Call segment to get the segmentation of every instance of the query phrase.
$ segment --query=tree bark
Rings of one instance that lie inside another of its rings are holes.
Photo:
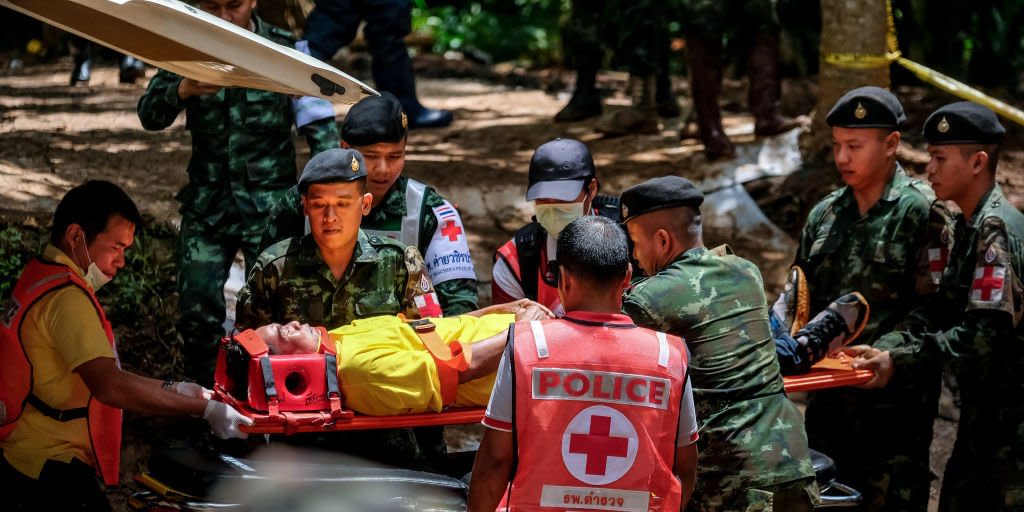
[[[889,88],[890,65],[868,68],[856,68],[830,64],[825,60],[828,54],[855,54],[869,56],[881,56],[886,54],[887,46],[888,17],[886,9],[886,0],[821,0],[822,18],[822,28],[819,82],[819,91],[810,140],[805,147],[808,157],[813,160],[827,154],[831,143],[831,132],[825,121],[826,115],[841,95],[854,88],[867,85],[872,85]]]

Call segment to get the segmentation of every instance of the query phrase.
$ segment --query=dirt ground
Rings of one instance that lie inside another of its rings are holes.
[[[524,201],[527,165],[534,147],[559,135],[586,141],[593,150],[604,192],[614,194],[643,179],[671,173],[699,179],[705,163],[696,140],[679,141],[680,120],[666,120],[662,134],[605,139],[594,130],[595,123],[554,124],[549,120],[567,99],[567,93],[550,94],[542,90],[565,84],[559,73],[525,73],[510,69],[502,85],[474,79],[422,78],[418,86],[425,105],[455,110],[457,122],[447,129],[411,133],[405,173],[434,186],[463,210],[481,286],[481,303],[489,303],[491,255],[529,217],[529,204]],[[185,169],[190,153],[189,137],[182,118],[165,131],[147,132],[141,128],[134,107],[146,84],[118,85],[116,69],[109,65],[95,68],[89,87],[70,88],[66,85],[70,62],[66,59],[52,64],[31,66],[14,73],[0,74],[0,220],[46,217],[66,190],[88,178],[106,178],[122,185],[150,217],[176,222],[177,208],[173,196],[186,181]],[[792,234],[802,220],[797,215],[827,190],[816,188],[814,197],[806,197],[807,182],[835,180],[831,169],[810,169],[786,178],[773,178],[747,184],[747,188],[773,221]],[[1024,149],[1020,127],[1010,127],[1010,138],[1001,161],[1001,180],[1017,207],[1024,207]],[[752,119],[742,111],[745,90],[741,82],[725,83],[726,130],[742,145],[753,142]],[[760,264],[770,293],[778,289],[783,271],[792,259],[791,251],[766,250],[755,243],[733,245],[736,252]],[[900,89],[912,126],[919,126],[930,109],[952,98],[926,88]],[[813,104],[813,82],[786,82],[784,108],[791,114],[807,113]],[[940,475],[955,435],[955,424],[945,418],[937,422],[932,467]],[[917,132],[907,134],[901,156],[912,171],[920,171],[928,157]],[[602,85],[612,91],[608,103],[612,109],[629,101],[622,95],[623,76],[614,73],[602,76]],[[145,458],[145,446],[130,446],[125,460]],[[705,233],[710,245],[730,241],[728,233]],[[299,168],[308,158],[304,142],[300,142]],[[687,107],[685,82],[676,79],[683,103]],[[135,432],[127,436],[143,444],[147,433]]]

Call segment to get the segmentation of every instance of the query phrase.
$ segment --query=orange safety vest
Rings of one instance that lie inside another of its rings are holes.
[[[87,408],[60,410],[48,405],[32,393],[33,383],[32,365],[25,352],[21,335],[22,322],[29,309],[49,293],[66,286],[76,286],[86,293],[93,303],[116,358],[116,349],[112,328],[92,290],[82,278],[65,265],[36,258],[28,263],[14,288],[10,305],[4,312],[0,329],[0,439],[7,438],[14,429],[26,404],[30,404],[44,415],[61,422],[87,419],[91,444],[98,472],[106,485],[118,485],[121,441],[122,411],[102,403],[94,397],[90,397]]]
[[[507,502],[510,510],[593,509],[632,511],[678,511],[681,498],[681,486],[673,471],[680,409],[687,361],[681,338],[635,326],[627,316],[570,312],[564,319],[516,323],[514,327],[514,359],[515,405],[513,422],[518,461],[516,473],[507,492]]]

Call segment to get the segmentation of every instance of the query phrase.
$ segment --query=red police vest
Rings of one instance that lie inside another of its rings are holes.
[[[681,338],[635,326],[627,316],[570,312],[564,319],[516,323],[514,330],[514,374],[516,391],[514,425],[519,461],[507,497],[512,510],[575,509],[596,509],[631,511],[679,511],[682,487],[673,472],[680,407],[687,361]]]
[[[545,274],[550,272],[546,255],[546,244],[538,249],[540,256],[536,273],[536,297],[530,297],[528,292],[526,298],[530,298],[554,311],[561,305],[560,299],[557,288],[551,285],[545,278]],[[511,239],[497,250],[498,255],[509,267],[522,286],[523,283],[523,273],[520,267],[520,260],[517,246]],[[553,276],[548,276],[551,282],[555,282]],[[527,287],[523,286],[525,292]]]
[[[29,309],[50,292],[66,286],[77,286],[90,297],[116,357],[113,332],[101,306],[85,281],[67,266],[36,258],[28,263],[13,290],[10,307],[5,310],[0,327],[0,414],[0,439],[8,437],[15,427],[25,405],[29,403],[43,414],[57,421],[87,420],[98,473],[107,485],[117,485],[119,480],[122,410],[105,405],[92,396],[87,408],[59,410],[46,404],[32,393],[32,368],[24,349],[20,333],[23,320]]]

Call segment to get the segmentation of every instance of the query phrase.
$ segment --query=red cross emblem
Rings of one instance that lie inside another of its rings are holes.
[[[607,470],[608,457],[627,457],[628,438],[622,437],[615,437],[610,435],[611,418],[607,416],[594,416],[590,417],[590,430],[588,434],[571,434],[569,450],[570,453],[580,453],[586,455],[586,475],[604,475]]]
[[[944,248],[932,248],[928,249],[929,269],[934,283],[939,284],[948,260],[948,249]]]
[[[1005,267],[988,265],[983,267],[976,268],[975,274],[975,278],[972,284],[971,299],[976,301],[993,302],[998,301],[1002,299],[1003,289],[1005,274]]]
[[[442,311],[435,293],[432,292],[428,294],[415,296],[414,299],[420,314],[424,317],[442,317]]]
[[[463,233],[463,231],[461,227],[457,225],[454,221],[448,220],[444,226],[441,230],[441,235],[448,237],[451,242],[457,241],[459,235]]]
[[[637,457],[639,446],[639,440],[636,428],[628,417],[616,409],[604,405],[588,407],[576,414],[566,427],[561,440],[561,452],[563,461],[570,474],[577,479],[591,485],[604,485],[619,480],[632,468]]]

